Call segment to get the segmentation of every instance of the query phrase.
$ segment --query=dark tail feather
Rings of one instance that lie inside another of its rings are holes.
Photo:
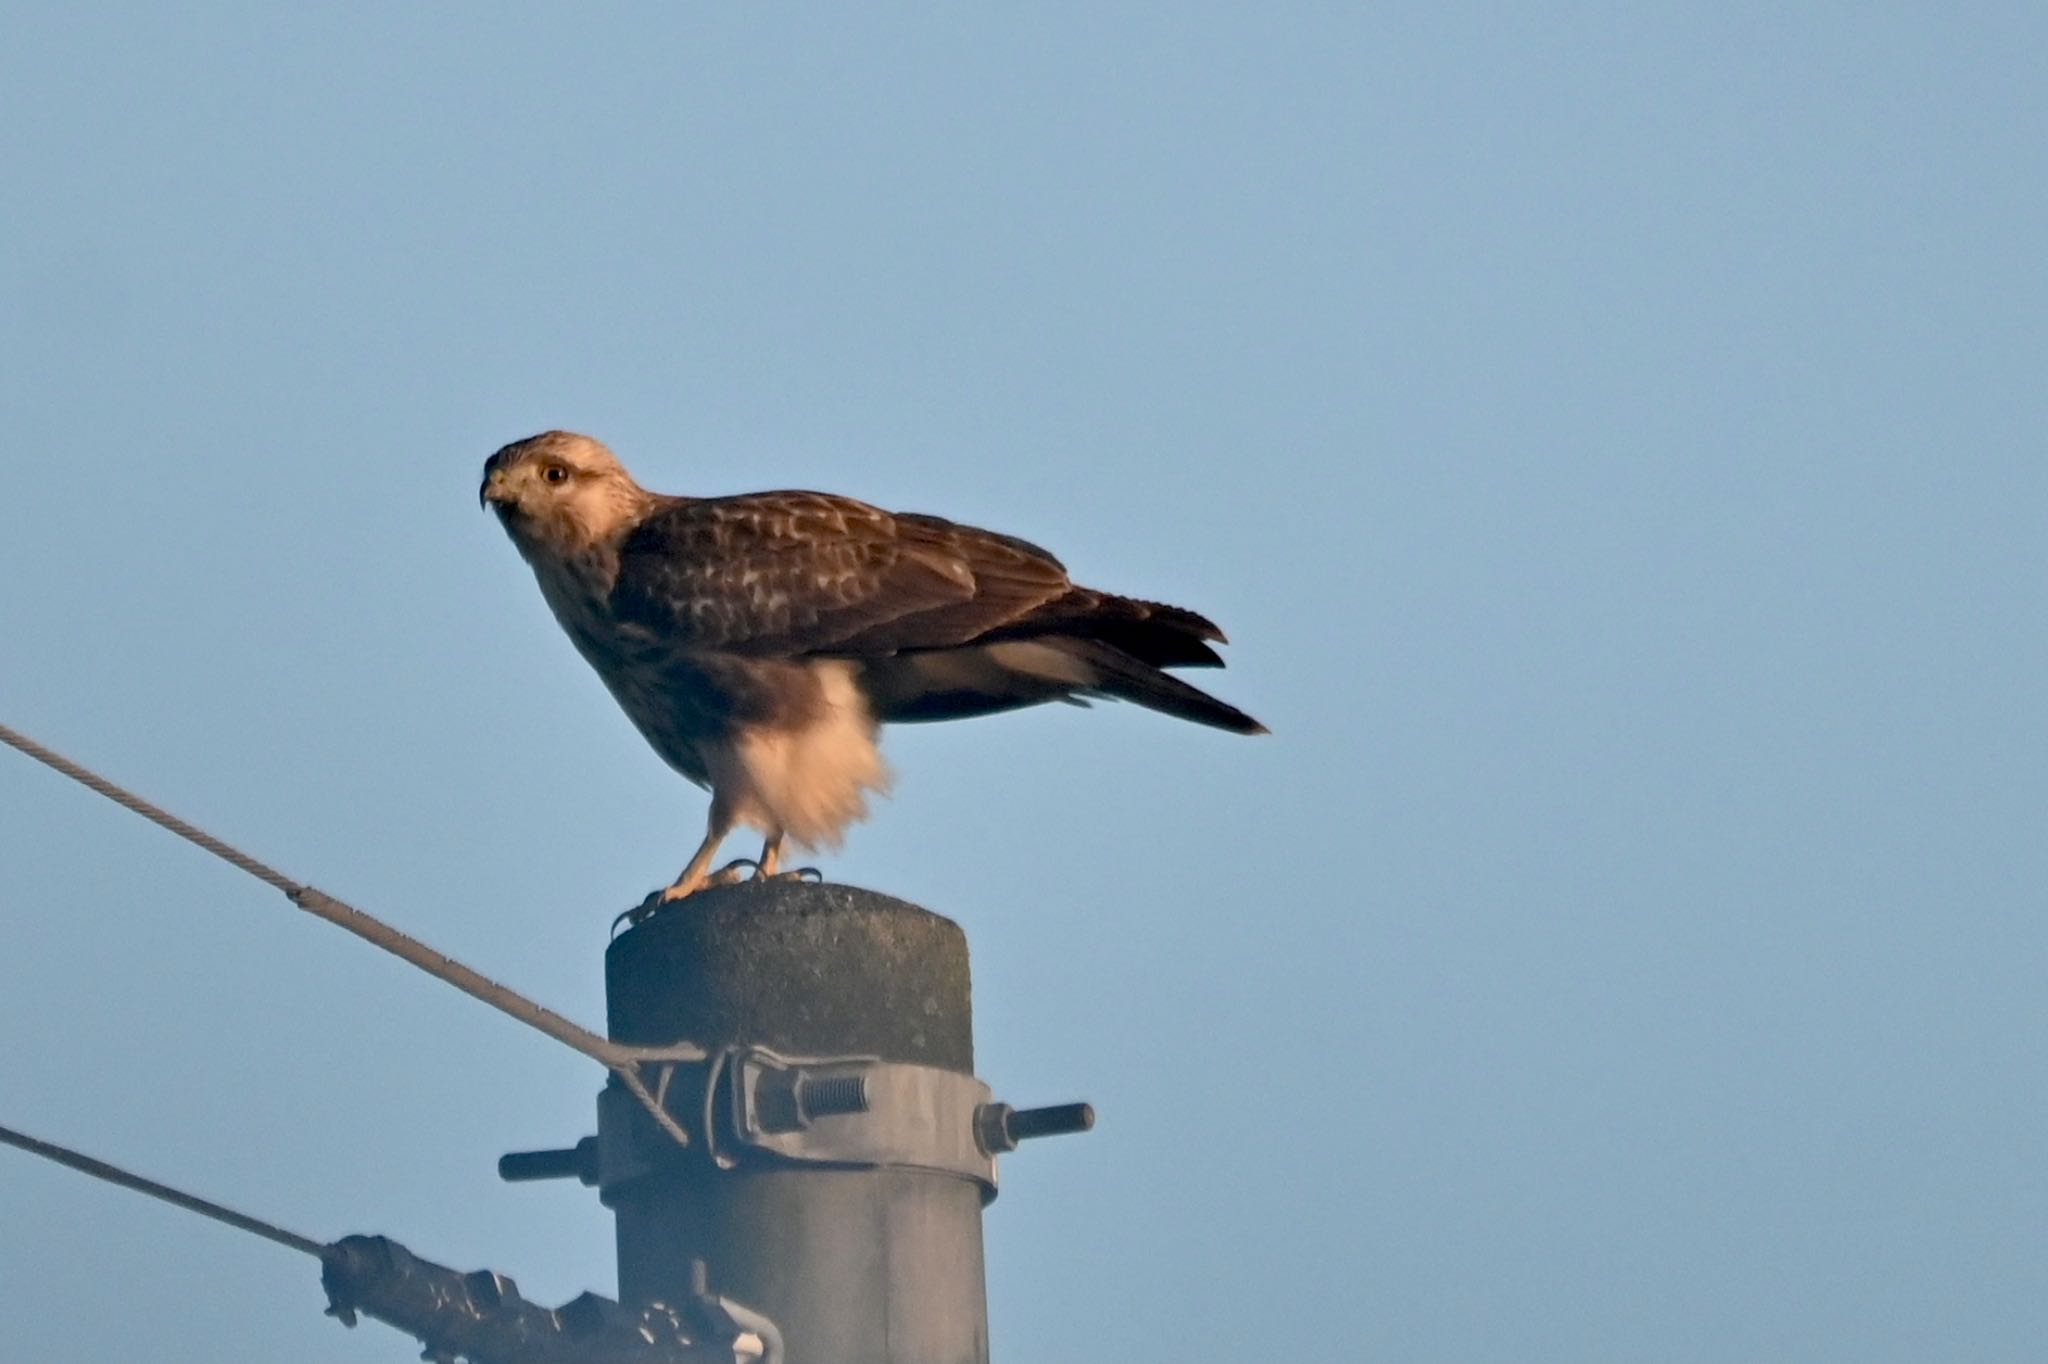
[[[1159,620],[1092,620],[1074,628],[1140,661],[1156,667],[1223,667],[1223,659],[1207,642],[1178,624]]]
[[[1088,664],[1101,679],[1086,691],[1124,700],[1179,718],[1241,734],[1262,734],[1270,731],[1253,717],[1143,661],[1095,639],[1064,637],[1042,641]]]
[[[1139,599],[1114,596],[1078,588],[1008,629],[991,632],[988,639],[1031,639],[1054,635],[1079,637],[1102,642],[1136,660],[1158,667],[1222,667],[1224,661],[1209,644],[1225,642],[1223,632],[1212,622],[1194,611]]]

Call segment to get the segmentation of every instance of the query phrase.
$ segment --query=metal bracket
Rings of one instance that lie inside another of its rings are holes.
[[[738,1163],[720,1138],[787,1162],[861,1168],[885,1167],[918,1169],[976,1180],[992,1199],[996,1186],[995,1155],[977,1142],[977,1114],[994,1100],[991,1089],[975,1077],[936,1067],[859,1058],[786,1058],[762,1048],[744,1047],[723,1054],[727,1123],[711,1125],[710,1154],[727,1169]]]
[[[650,1067],[648,1093],[659,1114],[615,1080],[599,1094],[598,1134],[565,1151],[514,1153],[500,1161],[500,1174],[509,1180],[572,1176],[598,1185],[607,1203],[613,1191],[699,1153],[727,1171],[761,1163],[848,1169],[906,1169],[966,1179],[980,1185],[986,1203],[997,1190],[996,1157],[1035,1137],[1089,1130],[1094,1110],[1085,1103],[1021,1110],[994,1100],[990,1088],[977,1078],[951,1070],[866,1056],[790,1057],[759,1046],[730,1046],[701,1061],[679,1061]],[[672,1125],[685,1131],[689,1141],[680,1142],[667,1130]]]

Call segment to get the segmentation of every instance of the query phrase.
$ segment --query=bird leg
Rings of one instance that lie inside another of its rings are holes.
[[[806,867],[784,871],[779,869],[784,832],[778,828],[767,836],[760,859],[755,864],[756,872],[754,880],[805,880],[822,881],[822,875],[814,868]]]
[[[822,879],[814,868],[778,871],[783,834],[779,829],[767,837],[759,861],[739,858],[713,872],[709,868],[717,850],[736,822],[729,812],[714,802],[705,838],[674,883],[659,892],[650,893],[640,905],[620,916],[622,921],[637,925],[667,904],[712,887],[735,884],[743,879],[742,869],[752,869],[755,880],[788,879]]]
[[[709,873],[711,861],[735,822],[730,812],[714,799],[708,822],[706,836],[686,866],[673,883],[650,900],[657,904],[678,900],[714,884],[727,884],[738,879],[736,869],[730,865],[716,873]]]
[[[706,836],[674,883],[662,890],[650,893],[639,905],[621,914],[614,924],[615,933],[619,922],[638,925],[667,904],[713,886],[732,884],[740,880],[738,867],[754,865],[743,859],[712,873],[708,870],[713,857],[735,822],[730,813],[714,800],[708,823]]]

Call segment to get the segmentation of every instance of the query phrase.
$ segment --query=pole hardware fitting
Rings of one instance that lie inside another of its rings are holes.
[[[770,1317],[701,1288],[675,1307],[658,1303],[633,1308],[588,1292],[552,1310],[523,1298],[512,1278],[487,1270],[466,1273],[426,1260],[383,1236],[349,1236],[322,1249],[322,1283],[329,1299],[328,1314],[354,1326],[359,1314],[381,1320],[415,1337],[425,1347],[421,1358],[444,1364],[646,1364],[782,1364],[781,1333]]]
[[[809,1128],[816,1118],[868,1112],[871,1106],[867,1076],[861,1073],[815,1074],[799,1066],[760,1074],[753,1091],[754,1117],[764,1132],[783,1133]]]
[[[1015,1150],[1021,1141],[1092,1130],[1095,1119],[1093,1107],[1086,1102],[1019,1110],[1006,1103],[983,1104],[976,1112],[975,1123],[977,1139],[982,1149],[992,1156]]]
[[[707,1263],[702,1257],[691,1260],[690,1290],[686,1300],[689,1318],[698,1330],[711,1337],[757,1348],[759,1364],[784,1364],[785,1347],[780,1328],[774,1320],[765,1314],[711,1290]]]
[[[953,1070],[868,1056],[794,1057],[750,1045],[716,1050],[705,1062],[678,1062],[660,1067],[650,1087],[665,1113],[689,1133],[688,1145],[679,1144],[615,1081],[599,1093],[598,1134],[566,1150],[510,1153],[499,1162],[500,1177],[510,1180],[574,1177],[597,1187],[608,1205],[625,1186],[684,1160],[707,1159],[723,1170],[770,1163],[852,1169],[894,1168],[949,1175],[979,1184],[984,1202],[993,1200],[997,1188],[996,1157],[1033,1138],[1089,1130],[1095,1112],[1086,1102],[1023,1110],[995,1100],[984,1081]]]
[[[993,1098],[987,1085],[970,1075],[932,1066],[881,1061],[870,1057],[788,1058],[758,1047],[737,1047],[720,1054],[712,1063],[706,1146],[711,1158],[724,1168],[734,1168],[749,1156],[795,1163],[860,1168],[895,1167],[949,1174],[981,1183],[985,1200],[994,1197],[996,1174],[993,1158],[975,1139],[975,1114]]]
[[[595,1187],[599,1182],[598,1137],[592,1136],[581,1139],[573,1148],[510,1152],[500,1157],[497,1167],[500,1178],[507,1182],[522,1182],[574,1177],[586,1186]]]

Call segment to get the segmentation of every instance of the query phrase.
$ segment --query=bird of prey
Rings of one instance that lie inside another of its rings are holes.
[[[866,814],[865,793],[885,791],[890,779],[876,746],[880,723],[964,718],[1046,702],[1114,698],[1239,734],[1266,732],[1254,718],[1163,671],[1173,666],[1221,666],[1219,629],[1196,612],[1077,587],[1053,555],[1020,539],[922,514],[889,513],[851,498],[802,490],[702,498],[656,494],[640,487],[606,446],[587,436],[553,430],[502,447],[488,459],[480,492],[534,572],[551,611],[638,729],[667,763],[712,794],[706,837],[674,883],[647,900],[642,913],[753,868],[757,877],[778,876],[784,842],[837,846],[847,825]],[[764,834],[761,858],[710,871],[719,844],[740,823]]]

